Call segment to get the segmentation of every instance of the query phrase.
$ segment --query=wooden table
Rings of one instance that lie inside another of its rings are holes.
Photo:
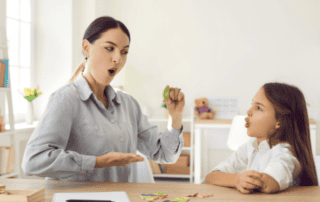
[[[153,193],[162,192],[168,194],[167,199],[171,200],[177,197],[185,196],[183,195],[197,191],[200,193],[214,193],[213,197],[202,198],[198,197],[190,197],[190,202],[197,201],[238,201],[242,202],[253,201],[266,201],[296,202],[319,201],[320,197],[320,186],[300,187],[291,187],[281,192],[274,194],[255,193],[251,194],[242,194],[235,189],[204,184],[187,184],[165,183],[121,183],[99,182],[72,182],[48,180],[24,179],[0,179],[0,184],[4,185],[9,189],[27,189],[36,190],[45,186],[46,193],[45,200],[47,202],[52,202],[52,200],[54,193],[67,192],[104,192],[125,191],[132,202],[147,202],[139,197],[141,193]],[[164,201],[162,198],[154,201],[160,202]]]

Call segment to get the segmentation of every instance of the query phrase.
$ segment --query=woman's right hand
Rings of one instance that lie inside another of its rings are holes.
[[[254,170],[249,170],[251,171],[247,171],[237,174],[237,175],[235,179],[236,187],[241,193],[245,193],[248,194],[252,192],[254,188],[255,189],[258,189],[263,187],[264,186],[262,182],[262,181],[258,180],[262,177],[261,173],[258,172]]]
[[[133,154],[135,153],[128,153],[114,152],[110,152],[101,156],[96,156],[96,163],[95,168],[101,168],[115,166],[125,166],[131,163],[140,162],[140,161],[144,161],[144,158],[139,155]]]

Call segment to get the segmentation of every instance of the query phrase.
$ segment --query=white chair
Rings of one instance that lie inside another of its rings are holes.
[[[138,151],[137,150],[136,154],[139,155],[145,159],[145,160],[141,162],[137,162],[138,178],[138,183],[155,183],[152,171],[148,160],[146,156]]]
[[[228,148],[234,151],[235,151],[242,145],[252,139],[254,139],[254,137],[249,137],[247,134],[247,129],[245,126],[246,122],[245,121],[246,116],[240,115],[238,115],[233,118],[230,129],[228,138],[227,143]]]

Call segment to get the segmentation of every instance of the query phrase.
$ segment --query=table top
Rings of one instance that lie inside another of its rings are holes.
[[[320,186],[298,187],[290,187],[284,191],[273,194],[267,194],[258,192],[250,194],[242,194],[234,188],[222,187],[205,184],[188,184],[166,183],[124,183],[116,182],[118,183],[106,182],[74,182],[49,180],[27,179],[0,179],[0,184],[5,185],[7,189],[23,189],[36,190],[45,187],[45,196],[46,202],[51,202],[53,197],[54,193],[73,192],[110,192],[123,191],[127,193],[132,202],[147,202],[140,197],[140,194],[145,193],[155,193],[162,192],[169,195],[166,199],[172,200],[178,197],[182,197],[189,193],[197,192],[202,193],[213,193],[213,197],[199,198],[201,197],[190,197],[190,202],[195,201],[199,202],[204,201],[247,201],[277,201],[285,202],[317,201],[320,197]],[[165,200],[159,199],[155,201],[161,202]]]

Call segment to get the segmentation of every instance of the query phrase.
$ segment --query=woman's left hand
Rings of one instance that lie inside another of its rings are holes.
[[[169,97],[164,99],[163,101],[166,102],[167,108],[168,111],[171,117],[178,116],[182,116],[183,111],[185,104],[185,97],[183,93],[181,92],[180,92],[179,88],[173,88],[168,85],[165,87],[169,89]]]

